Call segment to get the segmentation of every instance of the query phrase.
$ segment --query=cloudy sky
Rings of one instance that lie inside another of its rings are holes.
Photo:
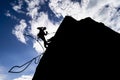
[[[83,19],[87,17],[90,17],[96,21],[104,23],[107,26],[117,32],[120,33],[120,22],[119,24],[120,18],[120,0],[4,0],[0,2],[0,80],[31,80],[32,77],[35,71],[36,66],[33,62],[24,72],[18,74],[8,73],[9,70],[12,66],[17,65],[21,65],[30,60],[34,57],[42,53],[45,49],[43,50],[39,43],[29,37],[24,35],[25,34],[29,34],[35,38],[38,33],[37,27],[39,27],[43,26],[47,27],[47,31],[50,33],[46,36],[46,39],[48,39],[54,35],[65,16],[71,16],[77,20],[79,20]],[[40,41],[42,45],[43,45],[43,41]]]

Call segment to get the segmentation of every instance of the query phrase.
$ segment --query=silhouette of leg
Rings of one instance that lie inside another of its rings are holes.
[[[47,48],[48,43],[47,42],[45,38],[46,37],[41,37],[41,38],[44,42],[44,47]]]
[[[44,41],[44,45],[46,49],[48,46],[46,45],[48,45],[46,41]]]

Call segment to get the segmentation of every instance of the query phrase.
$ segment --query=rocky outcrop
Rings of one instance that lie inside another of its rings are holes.
[[[104,25],[104,24],[96,22],[90,18],[82,19],[84,20],[77,21],[72,18],[68,16],[66,16],[52,40],[42,58],[38,66],[34,75],[33,80],[67,80],[71,79],[71,80],[90,79],[115,79],[118,74],[115,72],[118,71],[119,65],[119,53],[120,39],[120,35]]]

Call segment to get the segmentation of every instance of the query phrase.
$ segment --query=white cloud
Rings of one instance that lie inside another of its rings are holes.
[[[100,4],[98,4],[93,8],[91,9],[92,11],[92,15],[90,15],[93,19],[99,22],[101,22],[105,24],[105,25],[109,27],[115,31],[120,33],[119,28],[120,30],[120,28],[119,24],[120,26],[119,20],[120,22],[120,18],[119,14],[120,16],[120,11],[118,9],[120,6],[120,1],[116,0],[112,1],[114,0],[109,0],[111,1],[107,0],[106,2],[101,2],[101,6]],[[89,11],[90,12],[90,8]]]
[[[28,11],[27,14],[28,15],[33,19],[34,17],[35,19],[38,14],[38,10],[40,9],[40,6],[39,5],[41,0],[25,0],[25,1],[27,4],[28,5],[27,10]]]
[[[52,10],[55,14],[59,16],[58,14],[61,14],[64,18],[67,15],[71,16],[77,20],[84,19],[82,18],[90,17],[99,22],[101,22],[105,24],[107,26],[120,33],[120,25],[119,20],[120,22],[120,11],[116,11],[118,10],[116,9],[120,7],[120,0],[81,0],[81,4],[78,3],[80,2],[73,2],[69,0],[50,0],[50,1],[49,5]],[[106,7],[107,6],[109,7]]]
[[[50,1],[49,5],[53,12],[58,16],[61,14],[64,18],[67,14],[68,15],[71,16],[77,19],[77,16],[80,15],[81,11],[80,4],[77,2],[72,2],[69,0],[50,0]]]
[[[81,4],[78,2],[73,2],[70,0],[50,0],[50,1],[49,5],[52,11],[58,16],[60,16],[57,14],[61,14],[64,18],[66,15],[71,16],[76,19],[79,20],[89,16],[89,13],[86,13],[86,10],[88,5],[90,1],[88,0],[82,0],[81,3]]]
[[[72,3],[72,0],[50,0],[51,1],[47,4],[50,6],[48,6],[57,17],[59,18],[60,16],[65,17],[67,15],[71,16],[77,20],[80,20],[87,17],[90,17],[95,20],[99,22],[102,22],[109,27],[116,31],[120,33],[120,22],[119,24],[120,18],[120,11],[119,11],[116,9],[120,7],[120,0],[81,0],[81,4],[80,2],[73,1]],[[43,12],[39,12],[39,11],[42,7],[40,6],[46,4],[46,1],[49,1],[47,0],[24,0],[28,6],[27,5],[26,11],[27,11],[26,15],[30,15],[28,16],[32,18],[32,19],[28,21],[30,26],[30,28],[29,33],[35,37],[36,37],[39,31],[38,29],[37,31],[37,27],[41,27],[43,26],[47,27],[47,31],[50,33],[56,32],[61,22],[60,22],[53,24],[53,22],[48,18],[49,14],[50,13]],[[21,42],[26,43],[26,40],[23,34],[24,33],[24,29],[28,26],[27,25],[25,21],[26,20],[22,20],[21,19],[20,24],[16,25],[15,30],[14,28],[13,32]],[[41,53],[42,51],[42,50],[39,44],[35,41],[33,41],[33,46],[38,53]],[[22,10],[23,1],[20,1],[18,5],[14,5],[13,7],[14,7],[13,9],[17,11],[20,10]],[[50,35],[46,36],[46,39],[48,39],[54,35],[55,34],[48,34]],[[12,15],[8,13],[7,16],[11,16]],[[43,43],[41,40],[41,44],[43,45]]]
[[[21,8],[21,6],[13,6],[13,8],[15,11],[19,11]]]
[[[38,15],[38,11],[41,7],[41,5],[46,4],[44,3],[48,0],[25,0],[25,1],[27,4],[28,5],[27,10],[29,12],[25,13],[28,15],[33,19],[35,19]]]
[[[36,7],[37,6],[39,6],[40,2],[40,0],[25,0],[26,4],[27,2],[28,8],[26,9],[30,10]]]
[[[27,14],[28,15],[33,19],[37,17],[38,13],[39,7],[36,7],[30,10],[29,11]]]
[[[13,10],[14,10],[19,13],[24,13],[24,11],[22,11],[23,0],[18,0],[18,4],[12,4],[13,8]]]
[[[40,5],[46,4],[44,3],[48,0],[25,0],[25,1],[27,4],[28,5],[27,10],[29,12],[25,13],[28,15],[33,19],[35,19],[38,15],[38,10],[42,7]]]
[[[20,77],[12,80],[32,80],[33,76],[34,75],[23,75]]]
[[[26,40],[24,34],[25,29],[27,26],[26,22],[24,22],[26,21],[22,19],[20,22],[20,24],[15,26],[14,30],[12,32],[18,39],[20,41],[23,43],[26,43]]]

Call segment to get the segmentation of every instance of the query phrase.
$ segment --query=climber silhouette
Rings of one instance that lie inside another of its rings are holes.
[[[48,46],[48,44],[45,38],[45,34],[46,36],[48,34],[47,30],[45,33],[46,27],[39,27],[36,29],[39,29],[39,33],[37,34],[38,40],[39,38],[42,39],[44,42],[44,47],[47,48]]]

